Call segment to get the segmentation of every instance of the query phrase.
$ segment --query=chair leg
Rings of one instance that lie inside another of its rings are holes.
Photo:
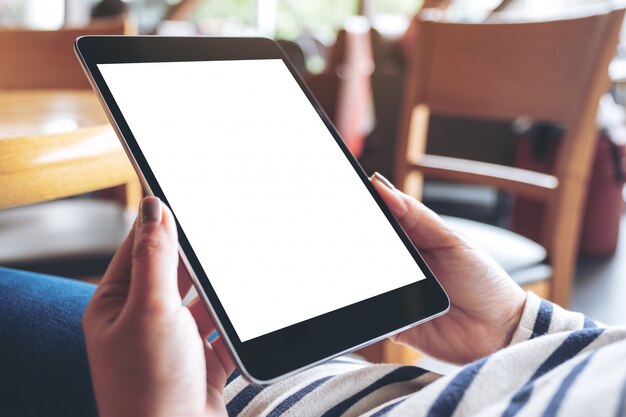
[[[139,180],[135,180],[135,181],[95,192],[95,195],[100,198],[117,202],[125,206],[129,209],[136,211],[139,207],[139,205],[144,195],[143,189]]]
[[[409,365],[415,364],[421,356],[420,352],[416,350],[400,344],[395,343],[388,339],[387,339],[363,348],[356,352],[372,363],[393,363]]]
[[[129,209],[134,210],[138,210],[141,201],[144,195],[143,189],[139,180],[135,180],[135,181],[125,184],[119,186],[114,188],[115,195],[115,199],[124,205]]]
[[[568,308],[571,302],[572,283],[573,279],[575,264],[575,260],[561,260],[563,259],[554,262],[554,272],[552,278],[552,282],[550,296],[550,300],[564,308]],[[561,261],[562,265],[556,263]]]
[[[546,299],[550,299],[551,291],[551,286],[552,278],[535,282],[523,286],[524,291],[531,291],[540,297]]]

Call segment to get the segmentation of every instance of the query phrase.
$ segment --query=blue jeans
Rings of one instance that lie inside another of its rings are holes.
[[[91,383],[81,322],[82,314],[95,289],[94,285],[56,277],[13,270],[0,267],[0,416],[96,416],[97,412]]]

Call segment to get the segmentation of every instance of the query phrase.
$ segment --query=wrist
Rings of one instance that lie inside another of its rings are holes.
[[[534,323],[541,299],[532,292],[525,292],[524,302],[519,305],[517,309],[517,318],[515,326],[512,327],[512,332],[507,342],[507,346],[513,345],[517,343],[522,342],[531,338]]]
[[[528,301],[528,293],[522,292],[521,296],[516,296],[516,302],[512,303],[512,308],[510,312],[507,316],[509,317],[506,324],[507,333],[503,342],[502,348],[506,347],[517,342],[517,336],[520,332],[520,328],[523,324],[523,319]]]

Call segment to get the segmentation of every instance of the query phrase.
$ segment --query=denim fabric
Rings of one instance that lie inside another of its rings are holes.
[[[0,267],[0,416],[93,416],[97,414],[89,372],[81,323],[82,314],[95,288],[93,285],[56,277],[13,270]]]

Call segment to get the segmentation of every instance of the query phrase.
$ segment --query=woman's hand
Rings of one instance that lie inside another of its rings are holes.
[[[437,358],[456,363],[466,363],[489,354],[506,346],[510,341],[521,316],[525,301],[525,293],[493,259],[467,242],[453,231],[433,212],[411,197],[397,190],[379,173],[372,177],[373,184],[450,297],[451,307],[448,314],[394,336],[393,340],[421,350]]]
[[[140,215],[128,237],[114,257],[84,314],[83,325],[95,394],[100,416],[200,416],[227,415],[221,393],[227,377],[234,369],[234,365],[220,337],[209,344],[205,339],[215,329],[203,306],[196,301],[187,307],[182,304],[181,291],[186,292],[190,285],[184,269],[178,266],[178,244],[175,225],[170,211],[155,198],[149,197],[142,202]]]

